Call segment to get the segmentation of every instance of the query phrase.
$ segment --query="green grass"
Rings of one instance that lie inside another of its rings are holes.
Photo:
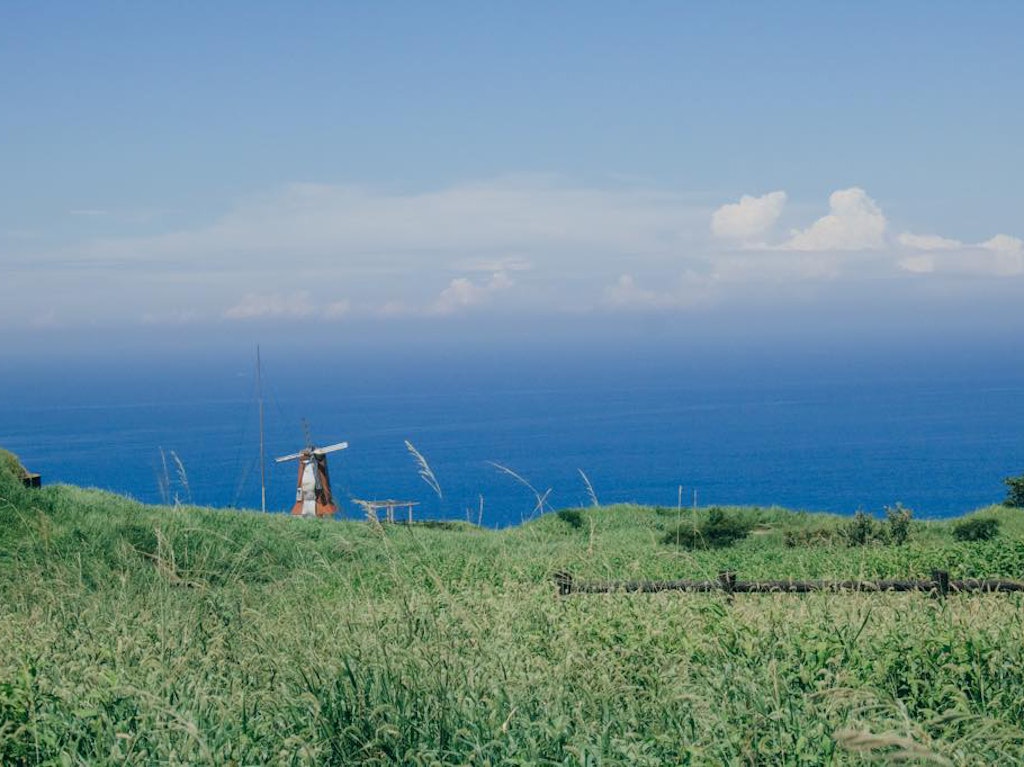
[[[550,574],[565,569],[582,579],[701,578],[732,568],[741,578],[926,576],[936,567],[957,576],[1024,576],[1024,514],[995,507],[978,513],[1001,519],[1001,534],[993,541],[957,543],[948,523],[914,521],[907,545],[850,547],[826,533],[805,546],[785,546],[787,530],[838,531],[845,519],[773,509],[733,509],[755,532],[729,549],[692,551],[661,543],[666,531],[693,520],[692,512],[627,506],[579,509],[570,522],[554,513],[509,530],[306,520],[194,508],[146,507],[107,493],[60,486],[30,492],[0,478],[0,764],[857,764],[904,758],[920,764],[1015,764],[1024,761],[1024,600],[1018,595],[961,595],[943,601],[916,594],[718,595],[672,593],[557,597]]]

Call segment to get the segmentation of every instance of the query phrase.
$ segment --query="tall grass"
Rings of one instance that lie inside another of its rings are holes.
[[[509,467],[494,461],[489,461],[490,464],[500,472],[507,475],[530,491],[534,496],[536,503],[530,515],[532,518],[538,514],[542,514],[547,506],[547,500],[553,490],[549,488],[542,493],[535,488],[527,479]]]
[[[1017,764],[1024,758],[1024,601],[1017,595],[959,596],[942,601],[915,594],[736,595],[625,594],[558,599],[549,575],[560,568],[585,577],[697,577],[732,568],[745,577],[922,576],[938,565],[964,576],[1024,573],[1023,523],[1002,510],[1003,534],[993,541],[957,543],[946,525],[921,523],[906,546],[783,545],[785,531],[841,523],[831,518],[767,509],[732,509],[765,531],[722,551],[689,551],[657,542],[676,521],[676,509],[581,508],[586,535],[550,514],[508,531],[487,531],[460,523],[444,529],[308,520],[184,507],[174,514],[99,492],[59,486],[28,493],[0,483],[0,763],[13,764],[856,764],[902,759],[921,764]]]
[[[416,462],[419,474],[427,484],[437,495],[439,499],[443,499],[442,491],[438,481],[434,473],[426,459],[413,445],[409,440],[405,440],[405,446]]]
[[[589,478],[581,467],[578,471],[584,482],[588,497],[592,506],[599,508],[600,504],[591,482]]]

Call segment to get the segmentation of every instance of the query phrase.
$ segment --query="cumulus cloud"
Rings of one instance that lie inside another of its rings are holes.
[[[664,308],[672,303],[666,295],[638,286],[633,275],[629,274],[622,274],[615,283],[607,288],[606,295],[608,303],[616,307],[634,307],[639,306],[655,308]]]
[[[441,293],[429,311],[435,314],[450,314],[486,303],[496,293],[508,289],[514,284],[505,272],[495,272],[486,283],[475,283],[468,279],[463,277],[453,279]]]
[[[880,249],[885,246],[886,219],[877,203],[860,187],[852,187],[834,192],[829,197],[830,212],[805,229],[792,231],[790,239],[782,245],[782,249],[807,251],[852,251]]]
[[[964,244],[958,240],[946,238],[936,235],[918,235],[908,232],[903,232],[897,238],[897,242],[902,246],[906,248],[922,251],[947,250],[962,248]]]
[[[897,239],[905,249],[915,251],[897,261],[899,268],[906,272],[919,275],[932,274],[954,274],[968,276],[1011,277],[1024,274],[1024,240],[1004,234],[999,234],[981,243],[969,244],[936,236],[921,236],[905,233]]]
[[[994,273],[1000,275],[1016,275],[1024,273],[1024,243],[1021,239],[1003,234],[999,234],[979,246],[993,255]]]
[[[727,204],[720,207],[712,214],[711,229],[714,236],[725,239],[747,242],[764,235],[772,228],[781,214],[787,199],[785,191],[774,191],[759,197],[743,195],[738,203]]]
[[[539,312],[601,309],[674,310],[727,300],[742,301],[767,286],[774,295],[792,289],[815,293],[825,282],[950,274],[1006,278],[1024,274],[1024,245],[1005,233],[971,245],[939,234],[891,233],[882,208],[857,186],[832,192],[826,215],[809,216],[787,235],[778,222],[792,203],[784,190],[735,197],[720,207],[697,202],[693,195],[633,187],[588,188],[546,176],[512,176],[416,192],[381,191],[351,185],[295,184],[241,202],[206,225],[143,237],[84,238],[66,248],[4,239],[4,278],[0,283],[0,320],[28,327],[45,285],[47,302],[59,305],[65,325],[87,317],[91,322],[139,321],[162,324],[191,321],[371,317],[418,317],[460,314],[498,304]],[[504,296],[519,275],[530,286]],[[358,300],[348,301],[331,287],[340,285]]]

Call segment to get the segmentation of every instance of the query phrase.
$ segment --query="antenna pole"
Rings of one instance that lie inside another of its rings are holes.
[[[264,426],[264,411],[261,372],[260,348],[257,344],[257,391],[259,415],[259,433],[261,496],[261,511],[266,512],[266,488],[265,465]]]

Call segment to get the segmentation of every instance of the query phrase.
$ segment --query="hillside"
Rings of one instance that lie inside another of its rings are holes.
[[[63,486],[27,491],[0,468],[0,764],[718,764],[723,763],[856,764],[897,757],[933,764],[1013,764],[1024,760],[1024,600],[1019,594],[959,595],[942,600],[920,594],[701,595],[673,593],[557,597],[550,574],[563,569],[581,578],[704,578],[730,568],[746,578],[923,576],[940,567],[958,576],[1024,576],[1024,514],[994,507],[978,514],[1002,519],[1002,533],[992,542],[954,542],[948,523],[914,523],[907,544],[850,546],[837,533],[845,519],[773,509],[726,510],[756,527],[752,535],[726,549],[693,551],[661,540],[692,512],[621,506],[547,515],[516,528],[494,531],[459,523],[435,527],[301,520],[244,512],[144,506],[108,493]]]

